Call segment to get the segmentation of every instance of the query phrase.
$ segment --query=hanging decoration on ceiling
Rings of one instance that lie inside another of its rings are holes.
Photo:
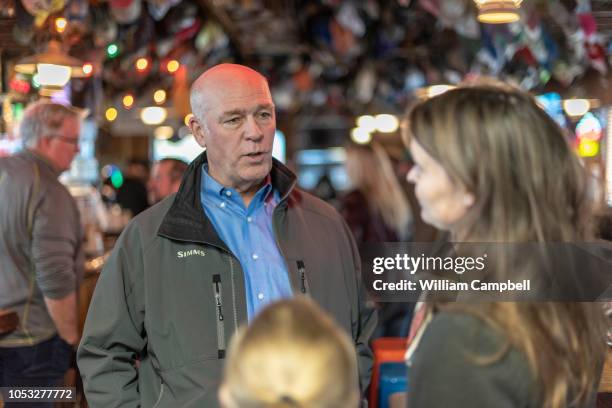
[[[591,11],[591,7],[590,0],[578,0],[577,2],[576,13],[583,36],[583,44],[586,51],[586,54],[591,66],[602,74],[607,74],[606,53],[603,44],[603,40],[597,32],[596,22]]]
[[[115,106],[122,106],[121,97],[129,91],[133,96],[133,111],[151,101],[154,90],[163,88],[169,92],[163,105],[174,106],[183,115],[188,113],[188,86],[195,77],[208,67],[221,62],[241,60],[262,71],[271,81],[279,112],[362,112],[370,106],[380,106],[387,110],[402,109],[427,85],[454,84],[484,75],[496,76],[530,90],[539,90],[552,79],[568,86],[590,66],[602,73],[607,72],[605,43],[597,32],[588,0],[579,0],[577,9],[570,13],[559,0],[546,0],[549,13],[563,31],[566,41],[557,43],[540,14],[543,5],[532,1],[522,2],[519,21],[509,24],[494,25],[478,23],[475,0],[430,0],[382,2],[370,1],[359,2],[311,1],[288,24],[286,16],[276,16],[261,2],[218,2],[217,7],[229,16],[239,33],[228,32],[195,0],[111,0],[102,2],[87,0],[15,0],[16,40],[24,44],[44,44],[53,36],[60,38],[72,55],[90,63],[91,67],[74,89],[80,92],[92,92],[86,81],[97,81],[98,103],[102,95]],[[67,21],[62,32],[53,28],[57,17]],[[106,108],[110,103],[93,104]]]
[[[65,6],[65,0],[21,0],[24,7],[27,12],[34,17],[34,22],[35,26],[40,28],[45,22],[48,16],[54,13],[61,11]]]

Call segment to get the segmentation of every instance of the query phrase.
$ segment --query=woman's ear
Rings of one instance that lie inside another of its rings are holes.
[[[468,191],[465,191],[463,195],[463,204],[468,208],[472,207],[473,206],[475,202],[475,198],[474,194]]]

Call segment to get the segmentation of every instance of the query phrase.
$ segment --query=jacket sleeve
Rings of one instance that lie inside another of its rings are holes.
[[[378,319],[377,312],[373,306],[368,305],[366,293],[361,274],[361,261],[355,241],[346,223],[343,221],[344,230],[350,243],[351,253],[352,258],[351,263],[355,269],[346,272],[350,274],[349,284],[354,290],[354,299],[352,303],[353,312],[352,327],[352,335],[354,340],[357,353],[361,392],[364,394],[370,383],[373,361],[373,354],[369,342],[372,335],[377,325]]]
[[[132,223],[126,229],[119,239],[105,265],[96,286],[87,317],[82,338],[77,353],[77,359],[89,407],[136,407],[140,405],[140,398],[137,386],[138,374],[136,367],[136,358],[146,345],[144,325],[143,276],[142,250],[136,225]]]

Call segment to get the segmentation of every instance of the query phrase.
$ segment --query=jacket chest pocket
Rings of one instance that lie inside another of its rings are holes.
[[[195,362],[224,358],[227,341],[234,330],[235,312],[233,302],[233,286],[227,256],[206,252],[206,260],[193,258],[178,264],[174,269],[163,274],[159,282],[152,285],[155,289],[151,291],[147,309],[147,331],[149,335],[149,344],[162,369],[167,370]]]

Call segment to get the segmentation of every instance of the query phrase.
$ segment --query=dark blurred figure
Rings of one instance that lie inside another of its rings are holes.
[[[338,194],[336,190],[333,185],[332,181],[327,170],[325,172],[319,179],[315,187],[311,192],[312,193],[334,207],[334,208],[338,209]]]
[[[126,171],[125,173],[127,177],[135,179],[140,181],[145,184],[146,184],[149,179],[150,175],[150,166],[149,161],[141,159],[136,159],[134,158],[129,160]]]
[[[608,241],[612,241],[612,209],[606,209],[608,210],[601,212],[603,213],[597,215],[596,220],[596,234],[598,238]]]
[[[56,103],[38,102],[27,108],[20,126],[20,133],[27,150],[14,156],[0,159],[0,230],[0,309],[16,311],[20,324],[12,331],[0,334],[0,387],[51,387],[63,385],[63,377],[70,365],[79,336],[77,324],[77,291],[84,262],[82,243],[83,235],[76,203],[68,191],[58,180],[59,175],[70,168],[71,162],[79,150],[80,114],[71,108]],[[54,403],[42,403],[35,405],[52,407]]]
[[[139,159],[131,159],[128,164],[123,184],[117,189],[116,200],[119,205],[124,209],[128,210],[135,216],[149,207],[148,196],[146,184],[149,176],[149,167],[147,162]]]
[[[178,191],[184,173],[188,166],[188,164],[180,159],[170,158],[166,158],[160,160],[153,165],[152,171],[147,186],[150,200],[152,204],[154,204],[162,200],[168,196]]]
[[[390,158],[384,149],[377,142],[366,145],[351,144],[346,147],[346,171],[354,189],[343,198],[341,209],[341,213],[347,222],[358,244],[373,242],[390,242],[405,241],[412,237],[412,212],[409,202],[405,195],[395,174]]]

